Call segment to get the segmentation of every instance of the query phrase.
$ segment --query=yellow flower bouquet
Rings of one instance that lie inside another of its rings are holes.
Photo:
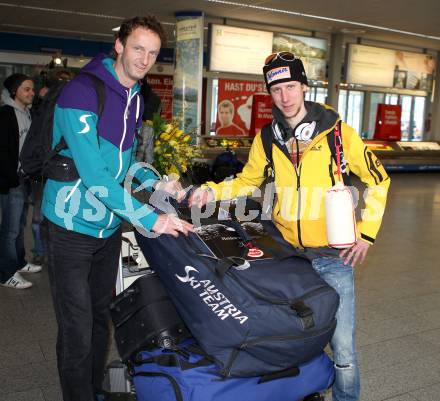
[[[167,175],[174,173],[180,176],[184,175],[192,165],[194,158],[200,156],[200,151],[198,147],[191,144],[191,132],[187,133],[180,129],[182,116],[179,114],[170,122],[165,121],[159,114],[155,114],[151,123],[154,133],[154,160],[153,164],[160,174]]]

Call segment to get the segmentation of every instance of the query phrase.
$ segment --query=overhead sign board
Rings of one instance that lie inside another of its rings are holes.
[[[209,69],[213,71],[261,75],[265,57],[272,53],[273,32],[253,30],[223,25],[212,24],[211,29],[210,58]]]

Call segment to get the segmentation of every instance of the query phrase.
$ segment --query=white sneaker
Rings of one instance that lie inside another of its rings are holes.
[[[17,289],[24,289],[32,287],[32,283],[24,279],[20,274],[20,273],[16,272],[8,281],[4,283],[0,283],[1,286]]]
[[[27,263],[22,269],[18,270],[18,272],[23,273],[36,273],[41,271],[42,270],[42,266],[40,265],[36,265],[31,263]]]

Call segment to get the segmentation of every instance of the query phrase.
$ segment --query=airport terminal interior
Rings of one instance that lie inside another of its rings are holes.
[[[440,181],[437,174],[411,174],[399,173],[391,176],[392,182],[388,205],[381,232],[366,261],[356,268],[357,312],[358,325],[357,334],[361,373],[362,401],[440,401],[440,273],[438,261],[438,241],[440,233]],[[1,288],[0,293],[1,316],[0,339],[1,363],[0,370],[1,401],[58,401],[62,399],[58,381],[55,350],[56,334],[56,323],[52,305],[47,270],[32,276],[33,288],[21,291]],[[114,343],[108,362],[118,358]],[[31,246],[31,233],[27,231],[27,244]],[[331,400],[331,394],[327,394],[326,400]]]
[[[24,73],[33,77],[37,91],[42,87],[48,74],[64,70],[74,75],[97,54],[112,50],[114,31],[124,18],[149,13],[156,15],[167,30],[168,41],[148,75],[148,83],[162,100],[162,119],[169,121],[184,108],[192,125],[192,143],[198,144],[200,164],[209,167],[219,153],[232,149],[240,160],[245,162],[254,136],[273,117],[261,72],[265,55],[288,50],[304,59],[309,83],[306,100],[329,104],[357,131],[368,147],[380,158],[391,179],[386,208],[380,232],[364,263],[355,267],[357,344],[361,377],[361,401],[440,401],[440,270],[439,266],[440,208],[440,2],[431,0],[410,1],[342,0],[255,1],[183,0],[154,2],[102,0],[92,2],[60,0],[12,0],[0,3],[0,85],[12,73]],[[47,268],[44,264],[41,272],[26,276],[33,282],[32,288],[22,290],[0,287],[0,401],[62,401],[55,355],[57,328],[52,302]],[[28,211],[25,239],[27,257],[32,257],[32,204]],[[220,105],[228,101],[235,112],[230,121],[222,120]],[[119,358],[113,339],[108,363]],[[332,401],[331,391],[326,391],[325,400]],[[181,45],[186,41],[198,44],[192,47]],[[236,401],[253,401],[240,396]],[[362,194],[363,184],[355,182]]]

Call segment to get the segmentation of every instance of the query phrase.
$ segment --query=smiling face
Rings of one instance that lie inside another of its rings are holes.
[[[115,67],[116,74],[123,85],[130,88],[134,86],[136,82],[142,79],[154,64],[159,53],[161,45],[161,41],[158,34],[149,29],[142,27],[137,27],[127,38],[124,45],[118,38],[115,43],[115,49],[117,56]]]
[[[26,80],[21,83],[21,84],[17,89],[14,100],[23,107],[25,107],[31,104],[33,100],[34,96],[34,84],[32,80]]]
[[[274,104],[279,108],[287,120],[292,119],[298,116],[301,111],[305,108],[304,103],[304,95],[307,87],[303,84],[297,81],[288,81],[290,82],[281,83],[271,86],[270,91]]]

